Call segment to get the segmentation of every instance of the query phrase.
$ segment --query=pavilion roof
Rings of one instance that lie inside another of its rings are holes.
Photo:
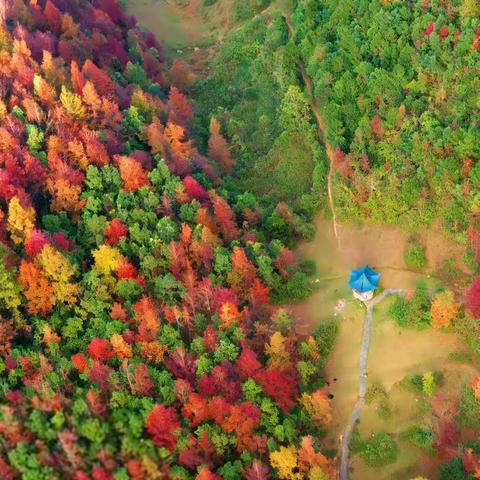
[[[349,284],[352,289],[356,290],[361,293],[363,293],[375,290],[378,286],[380,277],[380,274],[374,271],[367,265],[366,265],[358,269],[352,269]]]

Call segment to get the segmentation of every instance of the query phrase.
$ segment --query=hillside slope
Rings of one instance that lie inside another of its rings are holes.
[[[295,45],[313,80],[316,96],[320,101],[329,136],[328,140],[337,151],[338,193],[342,218],[395,223],[403,222],[414,229],[439,215],[446,228],[464,242],[469,224],[478,229],[479,198],[478,99],[475,88],[480,62],[478,28],[478,7],[475,2],[448,2],[416,1],[407,6],[400,2],[358,2],[325,0],[320,2],[298,2],[293,18],[297,33]]]
[[[334,462],[319,451],[318,438],[331,414],[322,371],[335,334],[334,326],[324,326],[311,337],[297,337],[288,314],[271,306],[270,299],[303,298],[310,288],[293,255],[268,225],[268,217],[253,196],[228,192],[221,181],[222,154],[209,159],[199,153],[191,139],[193,112],[188,98],[169,82],[162,46],[152,34],[142,33],[116,0],[28,1],[1,2],[0,23],[0,273],[3,282],[0,297],[0,477],[7,480],[169,478],[173,479],[268,478],[274,468],[334,478]],[[224,145],[223,137],[213,128],[214,143]]]

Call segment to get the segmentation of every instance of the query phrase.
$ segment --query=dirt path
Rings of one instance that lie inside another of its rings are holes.
[[[300,61],[298,61],[298,65],[307,94],[311,109],[314,115],[318,128],[318,133],[319,141],[324,144],[329,162],[329,171],[327,179],[327,186],[329,206],[332,214],[332,220],[335,238],[340,241],[339,237],[333,192],[334,155],[333,149],[327,141],[327,132],[325,122],[320,112],[320,105],[318,99],[315,98],[314,92],[313,83],[306,71],[305,65]],[[293,38],[294,32],[294,28],[289,15],[284,12],[283,16],[288,26],[290,37]]]
[[[367,310],[364,323],[363,336],[360,352],[359,361],[359,395],[349,422],[342,437],[340,473],[340,480],[348,480],[349,452],[349,447],[352,434],[356,423],[359,419],[363,408],[365,404],[365,397],[368,385],[367,374],[367,369],[368,355],[372,330],[373,316],[373,307],[381,302],[387,295],[400,295],[406,292],[401,289],[387,289],[378,296],[366,304]]]

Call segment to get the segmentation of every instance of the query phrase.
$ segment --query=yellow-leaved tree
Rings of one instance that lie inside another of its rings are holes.
[[[295,480],[299,479],[320,480],[332,480],[337,477],[337,472],[333,461],[321,453],[316,451],[314,447],[314,441],[312,436],[307,436],[302,439],[300,447],[298,449],[294,446],[282,447],[277,451],[270,453],[270,463],[278,472],[278,477],[282,480]]]
[[[330,480],[333,478],[327,474],[321,467],[313,467],[310,471],[308,475],[308,480]]]
[[[19,315],[18,308],[21,304],[21,290],[19,285],[17,284],[15,272],[7,267],[5,259],[6,253],[1,248],[0,251],[0,307],[8,309],[15,316]]]
[[[62,86],[60,98],[62,105],[69,116],[75,119],[82,120],[86,115],[86,109],[84,105],[80,96],[70,91],[63,85]]]
[[[93,252],[93,256],[95,260],[95,267],[98,271],[100,273],[104,275],[109,275],[116,270],[124,259],[123,255],[115,248],[111,246],[103,244],[97,249]]]
[[[459,11],[460,15],[463,19],[476,17],[480,15],[480,2],[477,0],[464,0],[461,6]]]
[[[12,241],[16,244],[20,243],[30,236],[35,226],[35,220],[36,216],[33,207],[23,207],[18,196],[13,196],[10,201],[8,208],[8,228]]]
[[[289,352],[285,349],[285,343],[286,339],[280,332],[275,331],[270,338],[270,343],[265,345],[265,351],[268,356],[268,366],[275,368],[286,368],[290,362],[290,356]]]
[[[297,451],[295,447],[293,445],[286,447],[282,446],[279,450],[275,451],[270,454],[270,462],[273,468],[277,469],[279,478],[282,480],[302,480],[303,476],[299,469],[298,464]]]
[[[55,296],[56,302],[63,302],[71,304],[76,303],[79,290],[79,285],[72,281],[75,274],[73,268],[67,259],[51,245],[45,245],[36,259],[37,264],[40,266],[45,276],[53,288]]]

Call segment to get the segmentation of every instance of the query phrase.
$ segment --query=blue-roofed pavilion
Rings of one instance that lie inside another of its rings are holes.
[[[353,291],[354,296],[360,300],[367,301],[371,299],[375,290],[378,286],[380,277],[380,274],[371,269],[368,265],[366,265],[358,269],[353,269],[351,272],[349,284]]]

